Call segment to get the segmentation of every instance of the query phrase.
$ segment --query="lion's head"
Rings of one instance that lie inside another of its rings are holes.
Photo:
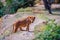
[[[28,19],[32,22],[30,23],[33,23],[35,19],[35,16],[28,16],[27,19]]]

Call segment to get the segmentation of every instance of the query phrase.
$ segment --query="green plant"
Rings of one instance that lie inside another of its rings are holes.
[[[7,14],[12,14],[16,13],[19,8],[25,8],[29,7],[30,4],[32,5],[31,2],[34,3],[34,1],[32,0],[33,1],[25,0],[5,0],[6,4],[4,7],[1,1],[0,4],[0,17],[1,17]],[[25,10],[20,10],[20,12],[23,11],[21,12],[28,11],[32,11],[28,9],[23,9]],[[34,5],[34,4],[33,3],[33,5]],[[3,6],[3,7],[2,8],[2,6]],[[29,3],[29,2],[30,2],[30,3]]]
[[[42,32],[37,33],[37,34],[34,40],[60,40],[60,25],[56,24],[55,21],[56,20],[49,20],[48,23],[47,23],[45,28],[47,28]]]
[[[0,4],[0,9],[3,7],[3,3],[1,1]]]
[[[6,0],[6,5],[11,5],[13,1],[11,0]]]

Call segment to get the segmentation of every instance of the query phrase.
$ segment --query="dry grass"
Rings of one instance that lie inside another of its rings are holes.
[[[21,8],[16,11],[18,12],[32,12],[32,8],[28,7],[26,8]]]
[[[1,27],[2,19],[0,17],[0,29]]]
[[[36,4],[40,3],[41,0],[36,0],[35,2]]]
[[[0,22],[1,24],[2,20],[0,17]]]

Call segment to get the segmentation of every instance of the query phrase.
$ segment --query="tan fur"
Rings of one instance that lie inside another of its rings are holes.
[[[26,30],[27,31],[29,31],[29,25],[34,22],[35,18],[34,16],[27,16],[29,17],[22,19],[24,20],[20,20],[13,24],[13,31],[16,32],[17,32],[17,31],[19,27],[21,31],[23,31],[22,27],[27,27]]]

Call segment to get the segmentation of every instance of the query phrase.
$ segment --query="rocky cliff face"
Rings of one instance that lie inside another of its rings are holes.
[[[45,20],[40,19],[34,14],[35,15],[31,14],[27,13],[28,14],[19,13],[15,13],[17,14],[10,15],[6,15],[1,18],[3,19],[2,22],[3,20],[1,28],[2,27],[1,31],[0,29],[0,34],[1,38],[0,39],[3,40],[33,40],[35,36],[34,35],[34,27],[39,24],[45,21]],[[32,32],[22,31],[18,31],[17,33],[13,33],[12,30],[12,26],[15,21],[28,16],[31,15],[32,15],[36,17],[35,21],[33,21],[35,22],[31,24],[29,30]],[[22,17],[22,15],[23,15],[23,16]]]

